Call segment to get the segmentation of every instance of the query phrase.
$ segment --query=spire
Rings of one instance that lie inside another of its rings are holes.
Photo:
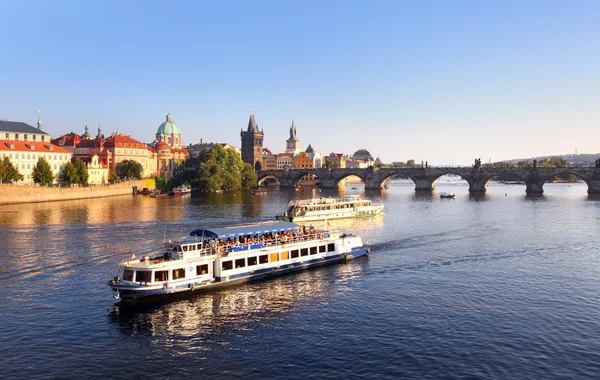
[[[297,140],[296,133],[296,129],[294,125],[294,119],[292,119],[292,123],[290,129],[290,140],[293,141]]]
[[[250,117],[248,126],[247,131],[250,132],[261,132],[258,130],[258,126],[256,123],[255,119],[254,114],[251,114]]]
[[[89,133],[88,122],[88,120],[86,116],[85,132],[83,136],[84,137],[89,139],[91,137]]]
[[[312,148],[311,144],[309,144],[306,150],[306,153],[314,153],[314,149]]]
[[[98,133],[96,137],[97,139],[98,137],[98,139],[102,137],[102,132],[100,124],[100,118],[99,120],[98,129]]]
[[[43,131],[41,119],[41,112],[42,111],[38,110],[38,118],[37,125],[38,129]]]

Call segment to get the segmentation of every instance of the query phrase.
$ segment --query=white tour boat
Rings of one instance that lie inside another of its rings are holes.
[[[319,198],[304,200],[293,200],[289,202],[287,212],[275,216],[278,220],[294,222],[317,221],[331,219],[370,216],[378,215],[383,211],[384,205],[380,203],[373,203],[373,201],[368,199],[362,199],[358,196],[349,195],[337,198]]]
[[[107,283],[114,292],[114,296],[124,301],[189,292],[196,292],[231,285],[264,277],[326,264],[344,261],[367,254],[371,247],[359,236],[347,233],[337,233],[317,230],[312,227],[300,226],[290,222],[274,222],[255,225],[195,230],[190,233],[193,238],[175,242],[166,242],[163,251],[155,255],[132,256],[119,264],[118,275]]]

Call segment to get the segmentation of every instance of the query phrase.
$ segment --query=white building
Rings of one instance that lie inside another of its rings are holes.
[[[59,175],[64,165],[71,161],[72,155],[70,151],[50,143],[51,138],[49,134],[43,131],[41,121],[38,119],[38,127],[36,128],[25,123],[12,121],[0,120],[0,158],[8,157],[11,162],[24,178],[23,183],[29,184],[33,184],[32,171],[41,156],[50,164],[54,178],[54,182],[57,183]]]

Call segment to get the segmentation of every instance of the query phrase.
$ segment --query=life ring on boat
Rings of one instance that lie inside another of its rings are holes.
[[[160,260],[156,259],[158,260],[154,260],[155,265],[156,264],[160,263]]]

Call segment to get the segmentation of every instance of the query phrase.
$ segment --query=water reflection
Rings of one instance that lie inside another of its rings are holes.
[[[173,339],[185,338],[185,345],[196,346],[225,339],[222,335],[254,329],[258,326],[286,323],[285,314],[308,303],[322,302],[337,293],[351,290],[355,285],[350,286],[348,283],[360,280],[360,274],[368,264],[368,258],[364,257],[345,264],[335,264],[291,274],[241,285],[227,289],[198,294],[189,293],[185,299],[144,305],[134,304],[116,304],[107,316],[108,322],[115,325],[121,334],[130,335],[141,334],[166,337]]]

